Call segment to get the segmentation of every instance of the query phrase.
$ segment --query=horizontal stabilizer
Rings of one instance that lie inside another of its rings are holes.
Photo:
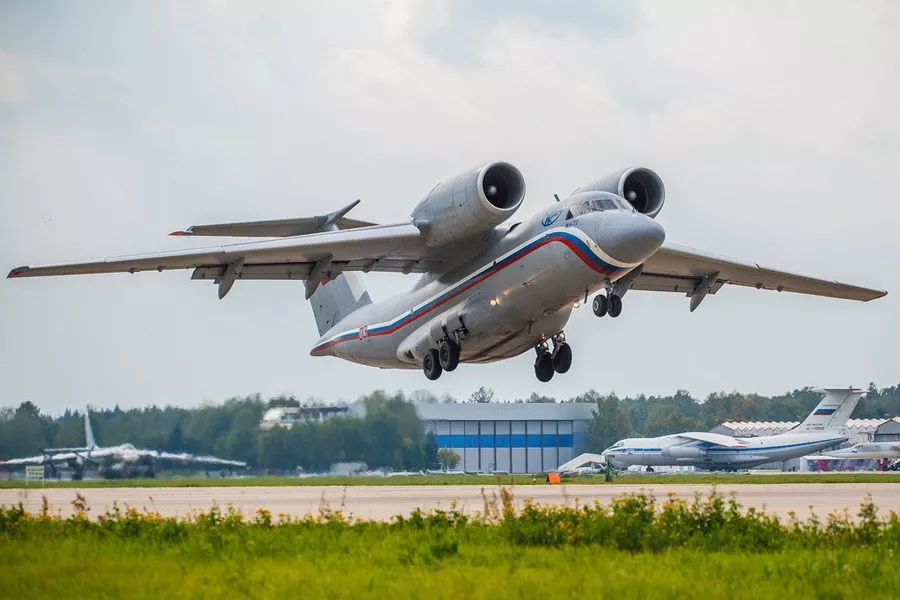
[[[361,201],[357,200],[337,211],[327,214],[313,217],[205,225],[195,225],[183,230],[173,231],[171,236],[252,237],[289,237],[326,231],[334,224],[340,229],[350,229],[373,226],[375,223],[346,218],[346,214]]]

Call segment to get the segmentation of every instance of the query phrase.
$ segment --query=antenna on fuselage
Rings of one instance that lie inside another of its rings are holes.
[[[557,203],[561,201],[557,194],[553,193],[555,194],[553,195]]]

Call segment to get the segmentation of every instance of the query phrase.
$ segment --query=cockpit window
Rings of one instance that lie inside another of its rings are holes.
[[[599,212],[613,210],[627,209],[627,207],[612,197],[605,197],[588,200],[572,206],[570,212],[572,218],[594,212]]]

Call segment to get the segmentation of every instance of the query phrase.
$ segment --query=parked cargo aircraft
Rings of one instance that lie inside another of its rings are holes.
[[[866,442],[857,444],[850,447],[830,451],[823,454],[821,458],[840,459],[900,459],[900,441],[887,441],[883,442]]]
[[[634,166],[583,186],[522,222],[504,225],[524,201],[525,182],[519,170],[508,162],[493,162],[465,172],[436,185],[412,211],[409,221],[381,226],[345,217],[358,201],[334,213],[311,218],[196,226],[171,234],[183,236],[221,236],[281,238],[180,251],[11,269],[10,278],[193,268],[193,279],[214,281],[222,299],[237,280],[304,280],[321,338],[310,351],[313,356],[332,356],[383,368],[422,368],[430,380],[465,363],[486,363],[536,351],[535,374],[541,382],[569,370],[573,354],[563,331],[572,310],[594,293],[592,309],[597,316],[619,317],[628,290],[670,291],[688,295],[691,312],[725,284],[866,301],[884,296],[886,292],[793,274],[668,243],[662,226],[655,220],[667,199],[662,179],[650,169]],[[410,290],[382,302],[372,302],[357,273],[372,271],[424,274]]]
[[[603,452],[603,456],[615,467],[620,468],[636,465],[657,466],[692,466],[706,469],[727,470],[748,468],[767,463],[784,461],[836,446],[846,441],[849,435],[845,427],[847,421],[865,391],[853,388],[828,388],[817,390],[824,394],[824,398],[801,424],[789,431],[778,435],[743,438],[708,432],[688,432],[652,438],[632,438],[619,441]]]
[[[218,458],[211,456],[201,456],[185,453],[174,453],[152,450],[138,449],[128,443],[115,446],[103,447],[97,445],[91,425],[88,410],[84,416],[85,438],[86,446],[77,448],[49,448],[44,450],[42,455],[37,456],[0,461],[0,466],[44,465],[55,475],[60,467],[73,469],[73,479],[82,479],[84,470],[89,464],[98,467],[101,475],[106,478],[116,478],[146,476],[154,477],[160,462],[180,466],[199,466],[205,468],[242,468],[247,466],[245,462]]]

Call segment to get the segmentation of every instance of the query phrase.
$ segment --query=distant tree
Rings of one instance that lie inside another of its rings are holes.
[[[183,450],[184,442],[182,431],[180,423],[176,423],[169,434],[165,447],[169,452],[179,452]]]
[[[495,395],[493,390],[489,388],[485,388],[484,386],[480,386],[469,398],[469,402],[474,403],[489,403],[493,401]]]
[[[433,432],[429,432],[426,436],[425,440],[424,455],[424,467],[427,469],[437,469],[441,467],[441,462],[439,456],[439,451],[437,443],[436,436]]]
[[[649,436],[658,436],[687,431],[695,430],[699,427],[697,421],[688,416],[676,406],[671,404],[657,404],[650,409],[646,423],[645,433]]]
[[[598,397],[594,415],[588,426],[588,444],[591,449],[598,452],[607,448],[617,441],[628,437],[631,433],[630,421],[618,398],[615,394]]]
[[[528,403],[557,403],[555,398],[539,394],[533,391],[528,398],[523,402]]]
[[[459,463],[460,457],[456,452],[449,448],[442,448],[438,450],[438,456],[441,467],[444,471],[455,469]]]

